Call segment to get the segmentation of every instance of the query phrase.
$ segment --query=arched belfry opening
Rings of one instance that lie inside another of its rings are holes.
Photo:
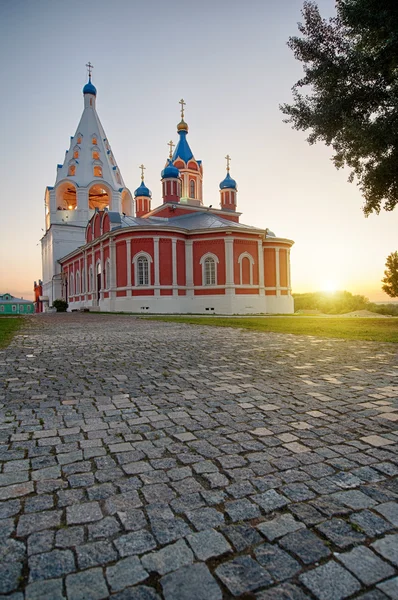
[[[102,211],[105,208],[112,210],[112,195],[110,189],[102,182],[92,185],[89,190],[89,209],[93,210],[97,208]]]
[[[122,211],[125,215],[130,216],[132,215],[132,200],[130,192],[128,190],[124,189],[121,196]]]
[[[77,208],[77,192],[75,184],[70,181],[65,181],[59,185],[56,190],[56,205],[58,210],[73,210]]]

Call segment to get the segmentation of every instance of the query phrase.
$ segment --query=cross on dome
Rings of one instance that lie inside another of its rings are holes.
[[[184,116],[184,108],[186,104],[186,103],[182,98],[179,102],[179,103],[181,106],[181,117],[183,120]]]
[[[141,171],[141,180],[144,181],[144,171],[146,168],[142,163],[139,167]]]
[[[227,169],[228,173],[230,169],[230,164],[231,158],[228,153],[225,158],[227,162]]]
[[[90,60],[86,65],[88,72],[89,78],[91,81],[91,75],[92,69],[95,67],[91,64]]]
[[[175,145],[172,140],[170,140],[167,145],[168,145],[170,150],[169,151],[169,158],[172,159],[173,153],[173,148]]]

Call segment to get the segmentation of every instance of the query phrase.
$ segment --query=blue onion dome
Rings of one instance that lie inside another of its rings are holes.
[[[91,81],[91,77],[90,76],[88,83],[84,86],[83,90],[83,94],[91,94],[96,96],[97,92],[96,88],[95,87],[92,83]]]
[[[144,196],[147,197],[151,197],[151,192],[147,187],[144,182],[145,181],[142,181],[140,186],[135,190],[134,195],[136,197],[140,197]]]
[[[233,179],[231,177],[228,171],[227,174],[225,178],[220,184],[220,189],[235,189],[236,191],[237,186],[236,181]]]
[[[178,168],[176,168],[173,164],[171,159],[168,159],[168,164],[165,168],[161,173],[161,177],[162,179],[169,178],[178,178],[180,175]]]

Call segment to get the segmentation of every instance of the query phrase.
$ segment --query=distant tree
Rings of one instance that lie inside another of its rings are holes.
[[[398,252],[396,251],[390,254],[387,258],[385,265],[386,269],[384,272],[384,277],[382,280],[383,285],[382,287],[383,291],[391,297],[398,297]]]
[[[292,124],[296,130],[310,131],[307,141],[311,144],[322,141],[334,149],[333,162],[337,169],[347,165],[351,170],[349,181],[357,180],[365,201],[363,208],[366,217],[373,212],[379,213],[382,206],[387,211],[392,211],[398,202],[398,0],[336,0],[336,17],[323,19],[316,4],[305,0],[302,13],[305,22],[297,24],[302,37],[289,37],[288,46],[293,50],[295,58],[303,63],[304,76],[292,87],[294,104],[282,104],[281,111],[289,117],[284,121]]]

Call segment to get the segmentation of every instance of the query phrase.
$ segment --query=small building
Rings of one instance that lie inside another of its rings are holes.
[[[32,314],[35,312],[34,307],[34,303],[29,300],[24,300],[23,298],[19,298],[15,297],[8,293],[4,293],[6,294],[0,295],[0,315],[3,314],[13,315],[22,314]]]

